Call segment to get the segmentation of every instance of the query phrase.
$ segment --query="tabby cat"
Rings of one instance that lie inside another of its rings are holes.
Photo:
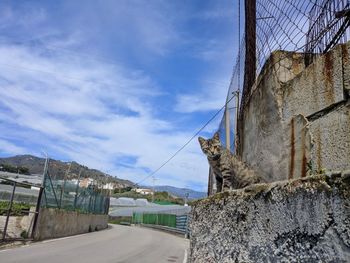
[[[247,168],[247,166],[228,150],[222,146],[220,140],[218,132],[214,134],[213,138],[207,140],[201,137],[198,138],[201,148],[203,152],[207,156],[209,163],[210,167],[216,178],[217,192],[232,189],[236,189],[243,188],[251,184],[263,182],[262,178],[256,175],[254,171]]]

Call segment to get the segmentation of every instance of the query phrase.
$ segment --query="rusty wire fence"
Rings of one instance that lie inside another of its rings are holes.
[[[270,0],[248,0],[242,1],[238,0],[239,20],[238,26],[241,33],[236,37],[240,39],[237,57],[234,62],[233,71],[226,99],[227,105],[218,129],[222,143],[233,152],[240,153],[240,139],[242,132],[244,109],[250,98],[252,90],[261,71],[269,67],[276,71],[283,69],[289,70],[290,66],[284,62],[285,56],[292,54],[298,54],[302,59],[305,67],[311,64],[316,57],[325,53],[338,44],[348,42],[350,35],[350,0],[286,0],[282,1]],[[266,64],[272,53],[279,50],[287,51],[276,60]],[[238,101],[235,97],[241,98]]]
[[[44,187],[33,184],[16,181],[15,179],[11,179],[4,177],[0,177],[0,242],[27,240],[33,239],[37,223],[37,219],[39,214],[40,202]]]

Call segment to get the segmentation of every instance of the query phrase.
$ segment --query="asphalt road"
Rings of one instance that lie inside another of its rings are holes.
[[[31,244],[26,246],[4,250],[0,250],[0,263],[16,262],[37,263],[90,263],[88,262],[101,263],[108,262],[139,263],[184,262],[185,252],[189,245],[188,241],[183,238],[155,230],[145,228],[114,225],[112,228],[105,230],[72,237],[50,240]]]

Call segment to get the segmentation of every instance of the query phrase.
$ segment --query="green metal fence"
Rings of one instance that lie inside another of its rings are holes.
[[[133,223],[136,224],[143,224],[160,225],[169,227],[176,228],[176,215],[168,214],[157,214],[139,213],[133,213]]]
[[[133,213],[132,222],[135,224],[142,224],[143,222],[143,214],[141,213],[134,213],[136,212]]]

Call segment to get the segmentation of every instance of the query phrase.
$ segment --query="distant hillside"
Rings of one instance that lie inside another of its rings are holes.
[[[95,178],[96,180],[105,181],[118,183],[120,188],[122,188],[135,185],[130,181],[118,178],[108,175],[106,179],[105,173],[95,169],[91,169],[76,162],[72,162],[70,170],[70,178],[76,178],[81,168],[83,169],[81,176],[86,177]],[[11,157],[0,158],[0,164],[8,164],[14,166],[19,166],[28,168],[30,174],[42,174],[44,169],[45,159],[30,155],[19,155]],[[69,166],[69,162],[64,162],[57,160],[50,159],[49,171],[51,176],[55,176],[57,178],[63,179],[66,172]]]
[[[77,177],[80,170],[82,167],[82,177],[87,178],[87,177],[94,178],[103,182],[113,182],[117,183],[119,188],[133,187],[134,183],[130,181],[114,177],[107,175],[107,179],[104,173],[100,171],[95,169],[91,169],[76,162],[72,162],[69,175],[71,179]],[[19,166],[28,168],[30,174],[42,174],[44,169],[45,159],[30,155],[19,155],[11,157],[0,158],[0,164],[6,164],[14,166]],[[180,188],[169,186],[156,186],[155,189],[160,192],[165,191],[174,196],[179,197],[184,199],[187,193],[189,193],[189,200],[193,200],[203,198],[207,196],[206,193],[184,188]],[[69,166],[69,162],[63,162],[58,160],[50,159],[49,171],[52,176],[61,179],[63,179],[66,172]]]
[[[203,192],[195,191],[190,189],[184,188],[179,188],[171,186],[155,186],[155,190],[158,191],[165,191],[173,195],[174,196],[182,198],[185,198],[187,192],[189,195],[189,200],[192,200],[204,198],[207,196],[207,193]]]

